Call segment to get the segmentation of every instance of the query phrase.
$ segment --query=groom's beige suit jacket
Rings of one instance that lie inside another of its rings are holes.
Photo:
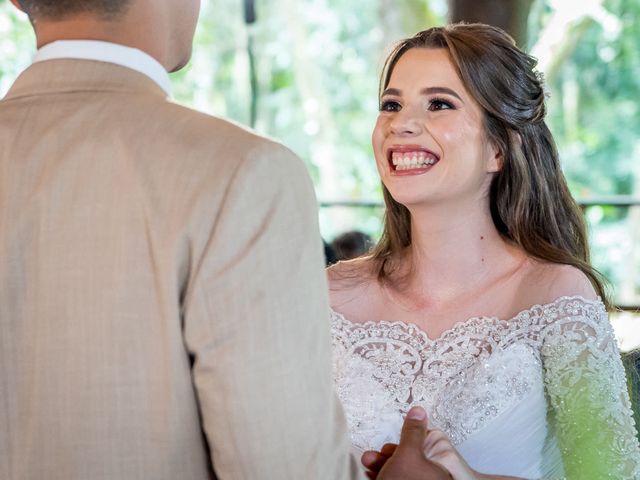
[[[150,78],[119,65],[87,60],[51,60],[34,64],[20,76],[0,105],[0,479],[7,480],[46,479],[163,480],[246,479],[339,479],[359,476],[352,460],[342,412],[332,390],[327,297],[313,188],[302,163],[287,149],[230,123],[174,104]]]

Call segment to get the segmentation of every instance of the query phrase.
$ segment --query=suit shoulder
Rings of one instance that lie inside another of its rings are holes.
[[[214,136],[221,139],[227,137],[231,140],[240,141],[249,145],[268,143],[278,143],[271,139],[258,133],[244,125],[229,119],[206,113],[172,101],[169,101],[164,104],[160,113],[167,120],[173,123],[176,132],[187,133],[206,133],[205,138]]]
[[[300,158],[287,147],[278,141],[231,120],[204,113],[173,102],[167,102],[163,110],[162,114],[170,124],[173,135],[169,134],[170,141],[181,140],[193,150],[203,149],[213,156],[226,158],[232,161],[242,158],[251,163],[259,163],[266,160],[272,169],[285,168],[306,168]]]

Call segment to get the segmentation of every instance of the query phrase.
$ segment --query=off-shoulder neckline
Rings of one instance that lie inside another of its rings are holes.
[[[604,305],[600,297],[596,299],[591,300],[579,295],[572,296],[561,296],[548,303],[536,304],[520,311],[515,315],[507,319],[502,319],[497,316],[474,316],[457,322],[437,336],[432,338],[428,333],[414,322],[405,322],[401,320],[371,320],[363,322],[355,322],[348,319],[341,313],[330,307],[331,316],[336,317],[348,325],[350,329],[359,328],[369,329],[378,325],[388,327],[400,326],[406,329],[413,329],[419,333],[427,341],[432,343],[440,341],[454,334],[461,328],[475,323],[486,322],[505,324],[516,321],[535,310],[540,310],[554,306],[564,301],[572,301],[577,300],[587,305],[599,307],[606,312]]]

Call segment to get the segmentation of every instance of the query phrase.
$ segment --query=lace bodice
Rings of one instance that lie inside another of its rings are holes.
[[[431,339],[415,325],[401,322],[381,322],[353,323],[337,312],[332,312],[335,385],[345,409],[354,447],[360,450],[379,449],[385,442],[397,442],[404,415],[413,404],[423,405],[429,414],[430,427],[443,430],[472,467],[485,473],[521,476],[527,478],[613,479],[640,478],[640,455],[623,368],[607,314],[601,302],[563,296],[550,304],[533,306],[508,320],[479,316],[459,323],[436,339]]]

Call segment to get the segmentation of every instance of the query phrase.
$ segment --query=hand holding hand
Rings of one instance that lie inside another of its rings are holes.
[[[379,452],[369,451],[364,453],[361,460],[363,464],[367,469],[367,476],[373,480],[524,480],[516,477],[485,474],[481,474],[470,467],[441,430],[427,430],[426,413],[421,407],[414,407],[408,413],[402,430],[400,444],[385,444]]]
[[[479,480],[483,476],[470,467],[452,444],[447,436],[441,430],[429,430],[426,437],[424,445],[424,453],[427,459],[440,465],[448,471],[454,480]]]
[[[426,418],[426,413],[421,407],[414,407],[408,413],[402,429],[400,442],[397,446],[393,444],[387,444],[378,452],[369,451],[364,453],[362,457],[362,463],[368,469],[367,476],[373,480],[451,480],[452,476],[442,467],[436,463],[427,459],[424,454],[428,434]]]

